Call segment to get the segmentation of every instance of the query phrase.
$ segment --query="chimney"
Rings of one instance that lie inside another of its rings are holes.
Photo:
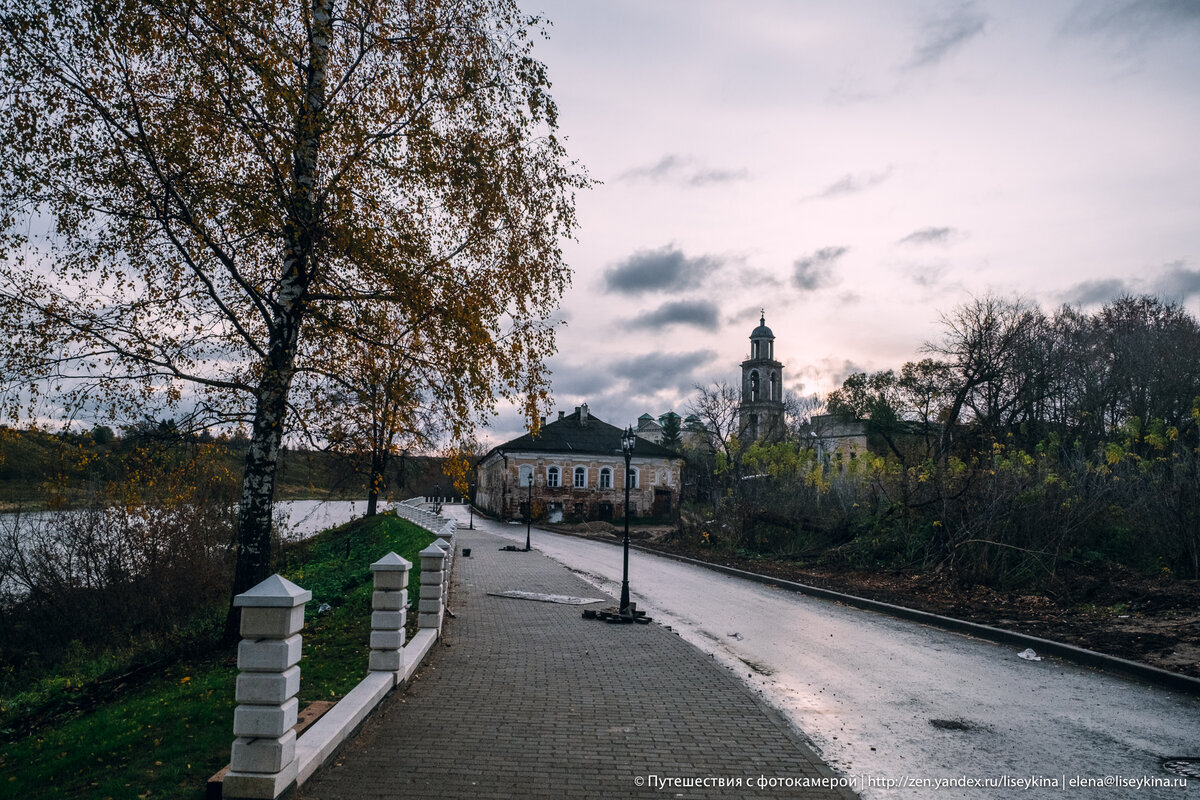
[[[560,410],[558,412],[558,420],[560,421],[564,419],[565,413],[564,411]]]
[[[583,403],[580,408],[580,425],[585,427],[588,423],[589,414],[587,403]]]

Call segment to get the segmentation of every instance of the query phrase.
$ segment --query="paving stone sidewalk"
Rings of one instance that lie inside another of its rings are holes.
[[[381,800],[395,798],[688,798],[855,797],[849,790],[817,787],[797,788],[795,782],[837,779],[783,719],[718,663],[659,625],[615,625],[581,619],[581,606],[491,596],[487,593],[511,590],[600,598],[601,592],[540,552],[500,552],[509,541],[484,531],[459,529],[454,581],[444,635],[411,683],[392,694],[336,759],[296,792],[299,800]],[[471,548],[471,558],[461,557],[461,548]],[[777,783],[760,788],[760,777]]]

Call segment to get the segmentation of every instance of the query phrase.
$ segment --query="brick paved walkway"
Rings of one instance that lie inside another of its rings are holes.
[[[715,661],[657,624],[628,626],[581,619],[581,607],[490,596],[488,592],[518,590],[599,598],[599,591],[539,552],[498,552],[507,541],[487,532],[462,529],[456,537],[458,548],[471,547],[471,558],[457,558],[450,607],[458,617],[447,618],[444,636],[409,685],[391,695],[346,748],[296,794],[303,800],[414,798],[687,798],[854,797],[848,790],[759,788],[757,779],[816,779],[836,777],[775,712]],[[743,786],[662,785],[653,778],[743,780]]]

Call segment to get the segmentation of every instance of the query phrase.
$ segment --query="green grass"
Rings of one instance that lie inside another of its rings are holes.
[[[63,712],[28,736],[0,744],[0,798],[203,798],[205,780],[228,762],[232,739],[233,696],[236,671],[234,650],[221,650],[183,657],[115,693],[114,697],[85,711]],[[282,574],[314,593],[306,609],[300,697],[302,706],[315,700],[340,698],[367,674],[371,582],[370,563],[392,550],[415,563],[410,576],[410,597],[417,598],[419,553],[435,536],[391,515],[356,521],[324,533],[289,554]],[[80,691],[79,685],[64,686],[71,678],[59,677],[57,686],[64,691]],[[333,607],[322,615],[316,611],[323,602]]]

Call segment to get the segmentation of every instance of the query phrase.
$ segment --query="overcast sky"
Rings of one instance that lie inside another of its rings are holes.
[[[898,367],[938,334],[938,315],[983,292],[1020,294],[1050,309],[1064,302],[1095,305],[1124,292],[1154,292],[1200,309],[1200,0],[1002,0],[960,3],[880,0],[611,1],[519,0],[526,11],[543,13],[554,23],[536,52],[549,69],[569,151],[602,185],[579,196],[579,241],[566,246],[575,281],[563,302],[558,354],[552,358],[556,408],[570,410],[583,400],[603,420],[623,427],[642,413],[683,412],[694,384],[736,379],[761,307],[774,334],[788,389],[824,395],[852,371]],[[493,445],[520,432],[520,419],[507,412],[485,436]]]

